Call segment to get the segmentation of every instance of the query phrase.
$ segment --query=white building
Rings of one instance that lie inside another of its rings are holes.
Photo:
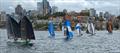
[[[51,13],[51,7],[48,1],[46,0],[42,0],[42,2],[37,2],[37,9],[39,13],[40,14],[44,16]]]
[[[5,22],[7,17],[5,12],[1,12],[0,15],[0,20],[1,22]]]
[[[92,8],[89,10],[90,16],[95,17],[96,15],[96,10],[93,8]]]
[[[17,5],[17,7],[15,9],[15,14],[22,16],[24,12],[23,13],[23,9],[21,5]]]
[[[99,17],[103,18],[104,16],[103,12],[99,12]]]
[[[109,19],[110,17],[110,16],[109,12],[105,12],[104,14],[104,18]]]
[[[43,15],[43,3],[41,2],[37,2],[37,10],[40,15]]]
[[[52,6],[51,12],[52,10],[51,14],[58,12],[58,7],[54,6]]]

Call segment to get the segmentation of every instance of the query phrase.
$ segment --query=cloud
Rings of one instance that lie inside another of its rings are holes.
[[[86,8],[94,8],[98,11],[109,11],[111,13],[116,14],[120,14],[118,11],[120,11],[119,9],[120,9],[119,5],[120,7],[120,0],[113,0],[115,1],[111,0],[47,0],[49,1],[51,6],[56,5],[54,6],[58,6],[59,10],[62,11],[64,9],[68,9],[68,11],[74,11],[72,10],[79,11]],[[0,10],[6,11],[9,12],[14,12],[13,9],[14,8],[19,4],[21,4],[23,8],[28,9],[26,10],[32,9],[36,9],[37,7],[37,2],[41,2],[43,0],[1,0],[0,3]],[[12,10],[7,10],[10,9]]]

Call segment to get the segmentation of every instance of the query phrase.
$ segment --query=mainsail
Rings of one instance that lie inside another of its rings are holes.
[[[48,26],[48,30],[50,34],[51,37],[55,37],[54,28],[52,20],[49,20]]]
[[[77,23],[75,27],[78,35],[80,35],[81,30],[80,23]]]
[[[67,39],[72,39],[73,37],[73,33],[71,28],[71,24],[69,20],[66,20],[65,23],[65,25],[67,29],[66,33],[67,37]]]
[[[35,40],[35,37],[33,29],[32,24],[26,16],[25,16],[21,19],[20,24],[21,35],[21,39],[26,39],[24,40],[29,39],[30,40],[31,39]]]
[[[95,31],[93,23],[93,19],[90,17],[88,20],[87,29],[87,33],[94,34],[95,34]]]
[[[113,25],[111,21],[108,21],[106,25],[106,27],[109,33],[112,33],[113,27]]]
[[[87,26],[87,33],[94,34],[95,34],[95,31],[93,23],[88,23]]]
[[[8,39],[16,39],[21,37],[20,34],[20,26],[10,15],[6,15],[8,16],[7,21],[7,29]]]

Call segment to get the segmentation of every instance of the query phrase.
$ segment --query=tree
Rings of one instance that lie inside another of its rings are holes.
[[[37,18],[38,20],[43,19],[45,20],[48,19],[49,15],[44,16],[38,15],[37,14]]]
[[[60,16],[65,16],[65,13],[63,12],[58,12],[51,14],[55,17]]]
[[[120,21],[120,15],[116,17],[118,18],[116,19],[119,19]]]
[[[89,12],[80,12],[80,16],[89,16]]]

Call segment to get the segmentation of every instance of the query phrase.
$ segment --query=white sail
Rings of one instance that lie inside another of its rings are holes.
[[[91,34],[95,34],[95,31],[93,23],[88,23],[88,28],[87,28],[89,33]]]
[[[94,34],[95,32],[95,31],[93,23],[90,23],[91,29],[91,33]]]
[[[80,35],[81,33],[80,25],[81,24],[77,23],[76,28],[77,34]]]

